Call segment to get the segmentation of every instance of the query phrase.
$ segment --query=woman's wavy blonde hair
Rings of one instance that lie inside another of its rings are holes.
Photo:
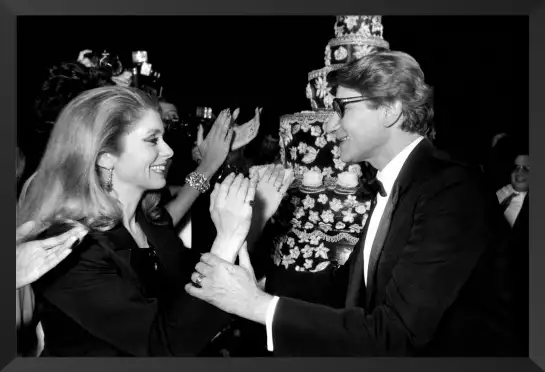
[[[36,230],[28,238],[36,237],[40,232],[57,223],[82,224],[92,231],[105,231],[111,229],[122,220],[122,210],[117,199],[109,194],[104,185],[103,171],[98,167],[98,158],[105,153],[118,154],[123,151],[121,139],[148,110],[159,112],[160,108],[156,100],[144,92],[136,89],[116,86],[107,86],[86,91],[74,98],[61,112],[55,124],[44,155],[36,173],[18,206],[17,227],[29,220],[38,222]],[[159,221],[159,194],[155,192],[147,192],[141,202],[145,216],[152,221]]]

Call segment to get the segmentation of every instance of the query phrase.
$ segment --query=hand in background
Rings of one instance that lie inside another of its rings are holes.
[[[282,165],[278,164],[276,165],[272,164],[260,172],[255,171],[249,176],[257,183],[255,208],[254,212],[264,225],[274,214],[278,208],[284,196],[294,179],[294,174],[292,169],[285,169]]]
[[[35,225],[34,221],[29,221],[19,227],[16,231],[16,289],[32,283],[40,278],[56,266],[71,253],[73,244],[78,240],[80,240],[87,234],[87,230],[81,227],[76,227],[58,236],[42,240],[29,241],[22,243],[17,243],[31,232]]]
[[[215,121],[208,135],[203,140],[203,130],[201,125],[197,135],[197,146],[200,154],[201,160],[200,166],[204,168],[208,174],[204,174],[209,178],[221,167],[230,151],[233,134],[232,124],[238,115],[239,110],[235,110],[233,117],[228,109],[221,112]]]

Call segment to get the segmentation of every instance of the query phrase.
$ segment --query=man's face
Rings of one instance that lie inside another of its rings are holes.
[[[511,183],[514,189],[521,192],[525,192],[529,190],[529,174],[530,170],[529,159],[529,155],[519,155],[515,160],[514,165],[514,169],[511,174]]]
[[[369,159],[375,156],[379,149],[388,139],[388,131],[385,127],[385,121],[384,112],[382,108],[374,109],[370,108],[368,102],[364,101],[347,103],[344,108],[344,113],[342,119],[336,112],[325,125],[326,132],[335,132],[341,153],[340,157],[343,162],[352,163],[358,163]],[[336,98],[344,98],[361,97],[361,93],[352,89],[338,86]]]

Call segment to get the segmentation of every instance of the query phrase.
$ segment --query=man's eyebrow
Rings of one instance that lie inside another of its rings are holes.
[[[159,129],[150,129],[146,134],[146,135],[157,134],[163,134],[163,131]]]

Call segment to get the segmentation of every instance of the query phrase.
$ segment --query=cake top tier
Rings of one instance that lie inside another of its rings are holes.
[[[383,27],[381,22],[382,16],[356,15],[350,16],[337,16],[335,26],[335,38],[328,42],[330,46],[346,44],[366,44],[373,45],[385,48],[389,48],[389,44],[383,39]]]

